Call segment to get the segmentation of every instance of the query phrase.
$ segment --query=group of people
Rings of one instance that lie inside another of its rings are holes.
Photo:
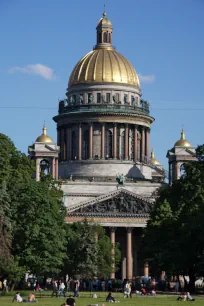
[[[28,297],[28,299],[23,299],[21,296],[20,292],[17,292],[14,297],[12,302],[17,301],[19,303],[34,303],[38,301],[35,299],[35,296],[32,292]]]
[[[0,291],[8,291],[8,284],[7,279],[3,279],[3,280],[4,281],[0,280]]]
[[[59,297],[57,296],[62,296],[66,297],[66,292],[70,290],[70,287],[66,287],[65,284],[63,280],[57,281],[58,280],[53,280],[52,284],[53,288],[52,297],[54,296]],[[79,280],[75,280],[73,284],[74,297],[79,297],[79,284],[80,286]]]

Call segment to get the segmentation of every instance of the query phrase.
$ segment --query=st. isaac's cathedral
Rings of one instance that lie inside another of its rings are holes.
[[[119,243],[122,255],[120,268],[116,275],[112,273],[111,278],[119,277],[131,279],[135,276],[148,276],[149,272],[148,263],[144,262],[141,253],[141,238],[142,230],[146,225],[150,210],[156,198],[158,189],[165,184],[168,179],[170,183],[182,176],[182,166],[185,161],[194,160],[195,149],[185,138],[184,130],[181,133],[181,137],[167,153],[169,168],[167,172],[156,158],[154,151],[150,152],[150,135],[151,125],[155,120],[151,115],[149,109],[149,103],[141,98],[142,94],[138,76],[134,68],[129,61],[112,46],[112,24],[104,12],[96,27],[96,44],[92,51],[81,58],[74,68],[70,76],[65,99],[59,102],[58,114],[53,118],[57,125],[57,145],[47,134],[45,125],[42,134],[29,149],[30,156],[36,160],[36,179],[39,180],[41,170],[46,170],[55,178],[61,181],[64,194],[64,202],[67,209],[67,216],[65,221],[69,223],[80,221],[86,219],[101,224],[110,236],[112,243]]]

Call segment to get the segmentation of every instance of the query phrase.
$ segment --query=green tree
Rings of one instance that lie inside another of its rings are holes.
[[[203,270],[204,254],[204,231],[203,227],[204,215],[204,164],[202,157],[204,150],[204,146],[199,146],[196,152],[198,157],[198,161],[185,163],[185,173],[184,177],[165,188],[161,190],[160,195],[150,216],[144,238],[145,256],[155,268],[155,270],[164,270],[171,274],[176,274],[189,275],[190,279],[189,288],[193,292],[195,288],[195,282],[196,276],[200,274]]]
[[[66,255],[66,245],[64,223],[65,211],[62,199],[63,194],[54,181],[49,177],[39,182],[32,180],[28,183],[26,183],[20,187],[17,199],[15,217],[14,216],[15,229],[13,233],[13,249],[14,255],[19,257],[19,262],[21,266],[26,266],[28,270],[39,275],[44,275],[50,272],[55,273],[59,272],[62,267],[64,259]]]
[[[105,233],[105,230],[100,226],[93,223],[89,224],[86,220],[83,222],[76,222],[71,225],[67,225],[67,251],[68,257],[65,263],[65,270],[71,275],[79,275],[82,277],[91,278],[95,276],[104,277],[108,276],[113,269],[113,263],[116,270],[120,259],[120,253],[117,244],[114,251],[115,253],[115,259],[114,263],[112,253],[113,247],[109,238]]]
[[[4,263],[1,256],[0,272],[7,277],[13,284],[20,279],[25,271],[41,274],[45,274],[51,272],[58,272],[62,267],[63,261],[66,255],[64,220],[65,212],[62,199],[63,194],[58,183],[49,176],[43,177],[40,182],[36,182],[33,178],[33,174],[35,170],[35,164],[29,157],[17,150],[12,142],[7,136],[0,134],[0,232],[1,236],[0,245],[0,251],[4,256]]]
[[[3,181],[0,185],[0,259],[1,257],[0,266],[0,272],[11,260],[11,256],[12,258],[11,251],[11,225],[10,204],[10,200],[9,195],[7,191],[6,183]]]

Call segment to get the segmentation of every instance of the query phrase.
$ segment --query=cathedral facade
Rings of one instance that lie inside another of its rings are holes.
[[[57,145],[47,134],[45,126],[43,132],[29,150],[30,155],[36,159],[36,179],[40,180],[40,171],[45,169],[52,174],[54,178],[61,180],[64,197],[64,202],[67,209],[67,216],[65,221],[69,223],[80,221],[86,219],[101,224],[109,234],[113,244],[119,243],[122,256],[119,272],[111,274],[111,278],[119,277],[131,279],[135,276],[148,276],[149,272],[148,263],[144,262],[141,253],[141,233],[147,222],[150,210],[154,204],[158,189],[166,184],[166,178],[173,180],[179,178],[182,164],[187,160],[192,160],[195,150],[186,139],[183,131],[180,139],[167,154],[169,161],[169,175],[155,157],[154,151],[150,152],[150,137],[151,125],[154,121],[149,109],[149,103],[141,98],[142,94],[138,75],[130,62],[113,47],[112,40],[113,33],[112,24],[104,12],[96,27],[96,44],[92,51],[81,58],[74,68],[70,76],[65,99],[59,102],[58,114],[53,118],[57,125]]]

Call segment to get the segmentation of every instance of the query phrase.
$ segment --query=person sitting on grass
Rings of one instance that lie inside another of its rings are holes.
[[[66,302],[67,305],[70,306],[75,306],[76,304],[75,305],[75,300],[72,296],[71,294],[67,299]]]
[[[191,297],[190,293],[188,291],[186,294],[186,300],[189,301],[195,301],[195,299]]]
[[[20,303],[23,302],[23,298],[21,297],[20,292],[17,292],[14,297],[12,301],[13,303],[15,300]]]
[[[110,291],[106,299],[106,302],[116,302],[114,297],[112,297],[112,293]]]
[[[149,295],[152,296],[156,296],[156,291],[155,290],[151,290]]]
[[[141,288],[141,295],[146,295],[147,293],[145,288]]]
[[[35,303],[36,302],[35,295],[32,293],[31,293],[28,298],[28,302],[31,303]]]
[[[185,295],[181,295],[179,296],[178,296],[177,300],[180,301],[186,301],[186,296]]]

